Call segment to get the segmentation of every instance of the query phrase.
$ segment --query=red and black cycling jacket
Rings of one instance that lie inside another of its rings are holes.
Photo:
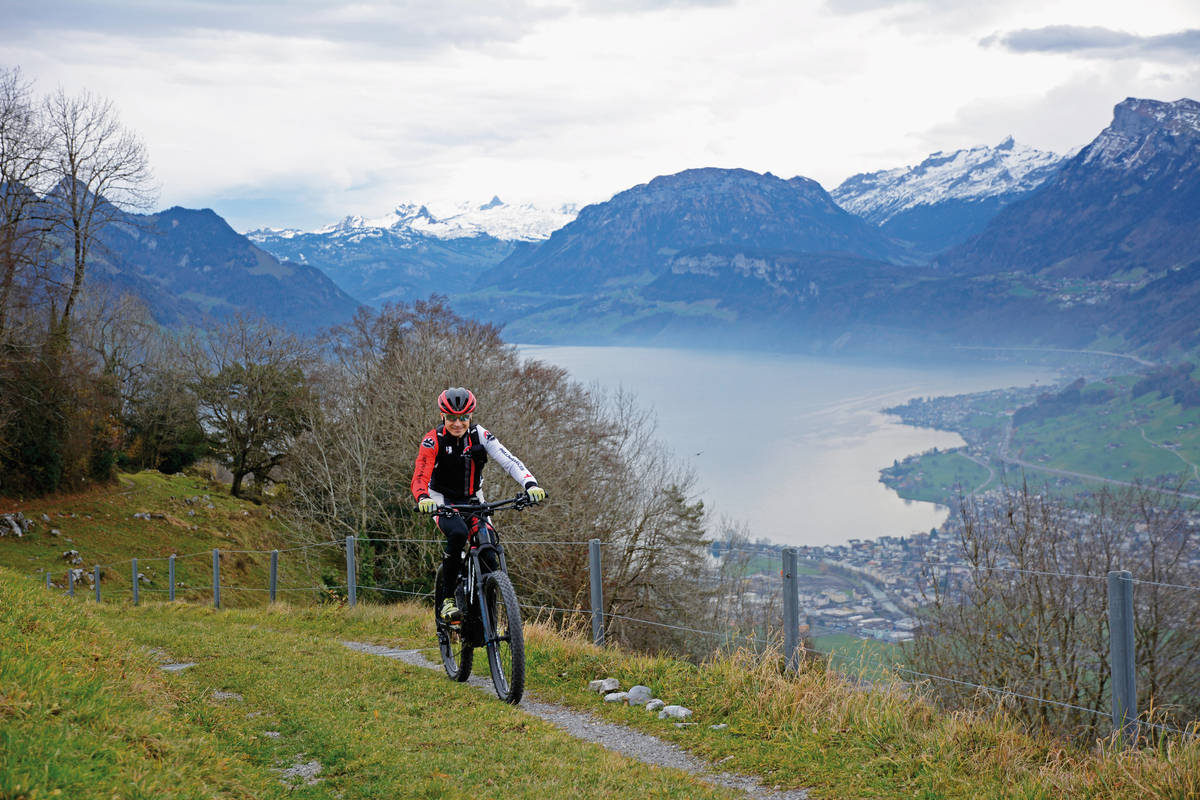
[[[411,486],[412,495],[417,500],[437,494],[447,503],[463,503],[471,499],[480,490],[483,468],[490,457],[497,461],[525,490],[538,483],[523,463],[510,452],[487,429],[472,425],[463,437],[455,437],[445,431],[445,425],[440,425],[425,435],[419,448]]]

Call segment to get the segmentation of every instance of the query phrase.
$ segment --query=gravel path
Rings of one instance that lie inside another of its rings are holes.
[[[763,786],[756,778],[725,772],[714,772],[712,765],[690,754],[673,744],[624,726],[603,721],[588,713],[576,711],[567,707],[539,701],[527,694],[517,709],[550,722],[575,737],[598,744],[610,750],[648,764],[681,770],[692,774],[710,784],[739,791],[756,800],[809,800],[807,790],[777,791]],[[345,640],[344,645],[358,651],[400,660],[408,664],[440,671],[442,665],[429,660],[420,649],[403,650]],[[494,691],[489,678],[472,675],[468,683],[490,693]]]

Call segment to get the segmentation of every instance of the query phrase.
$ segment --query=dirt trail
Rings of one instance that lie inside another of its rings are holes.
[[[598,744],[608,749],[644,763],[685,771],[713,785],[737,791],[754,800],[809,800],[810,796],[806,790],[779,791],[763,786],[756,778],[718,771],[710,764],[690,754],[673,744],[624,726],[603,721],[590,714],[554,704],[542,702],[526,694],[518,709],[549,722],[577,738]],[[398,649],[344,640],[343,645],[362,652],[392,658],[411,665],[441,671],[441,664],[428,660],[421,649]],[[494,690],[488,677],[473,676],[469,680],[470,684],[490,693]]]

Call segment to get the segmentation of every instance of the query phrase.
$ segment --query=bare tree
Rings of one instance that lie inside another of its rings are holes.
[[[39,191],[45,173],[48,138],[39,118],[29,83],[24,80],[19,69],[0,68],[0,341],[4,341],[18,297],[28,298],[32,289],[31,273],[41,255],[44,232],[38,220]]]
[[[1179,714],[1183,720],[1195,719],[1200,710],[1196,702],[1200,656],[1195,632],[1200,626],[1200,594],[1159,585],[1194,586],[1200,583],[1200,564],[1195,557],[1200,532],[1192,520],[1195,504],[1185,504],[1177,487],[1143,486],[1115,491],[1108,488],[1067,505],[1023,487],[961,504],[960,534],[965,570],[930,564],[932,600],[927,623],[919,630],[911,657],[920,670],[965,682],[1006,689],[1051,703],[1009,699],[1011,712],[1042,728],[1088,737],[1107,732],[1105,716],[1111,707],[1106,575],[1110,570],[1127,569],[1146,584],[1135,587],[1135,605],[1139,708]],[[966,686],[935,682],[934,688],[953,704],[979,700]]]
[[[192,388],[197,398],[202,421],[212,435],[214,449],[226,458],[233,475],[231,494],[242,497],[244,478],[252,476],[259,492],[270,478],[273,470],[282,464],[294,439],[309,426],[313,405],[309,373],[315,360],[313,345],[267,323],[239,316],[212,332],[205,342],[194,338],[185,350],[192,374]]]
[[[154,194],[145,146],[136,135],[121,125],[111,102],[87,91],[73,98],[60,89],[44,101],[42,112],[49,133],[48,174],[54,185],[47,198],[51,233],[64,240],[69,253],[65,270],[51,298],[52,329],[60,339],[68,338],[72,314],[83,290],[90,251],[104,227],[122,220],[125,210],[143,210],[151,205]]]

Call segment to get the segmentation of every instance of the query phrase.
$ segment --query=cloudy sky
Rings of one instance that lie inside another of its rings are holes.
[[[1023,144],[1061,152],[1088,143],[1110,120],[1113,105],[1128,96],[1200,100],[1200,2],[1190,0],[1102,3],[1087,0],[722,0],[362,0],[358,2],[203,0],[0,0],[0,66],[18,66],[40,92],[92,90],[113,100],[124,122],[144,137],[160,189],[160,206],[211,207],[242,231],[261,226],[316,228],[350,214],[381,215],[400,202],[425,202],[434,207],[491,199],[547,205],[596,202],[661,174],[704,165],[813,177],[829,190],[854,173],[918,163],[931,152],[998,142],[1010,134]]]

